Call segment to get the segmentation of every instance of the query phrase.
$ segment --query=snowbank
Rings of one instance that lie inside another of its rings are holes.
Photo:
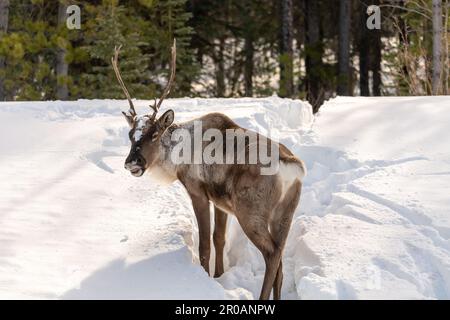
[[[300,245],[291,243],[295,262],[296,286],[299,297],[315,299],[369,299],[450,298],[450,211],[450,145],[448,138],[450,97],[422,97],[348,98],[339,97],[326,103],[317,117],[312,133],[312,142],[300,148],[300,155],[304,156],[310,170],[303,196],[301,211],[306,215],[297,217],[292,230]]]
[[[167,187],[159,186],[144,178],[134,178],[123,169],[123,162],[128,150],[128,129],[119,111],[127,109],[126,102],[110,100],[82,100],[71,102],[54,102],[0,103],[0,168],[0,298],[112,298],[251,299],[258,296],[264,272],[263,258],[247,239],[234,219],[230,219],[225,261],[226,271],[220,279],[209,278],[198,263],[196,223],[188,197],[179,182]],[[241,125],[278,138],[307,163],[308,173],[285,252],[283,298],[296,299],[429,298],[450,298],[450,199],[450,145],[446,136],[450,123],[450,97],[366,98],[338,98],[328,102],[316,118],[312,116],[310,105],[301,101],[271,97],[262,99],[169,99],[163,107],[175,109],[176,121],[184,121],[215,110],[227,114]],[[150,101],[138,100],[135,105],[144,113]]]

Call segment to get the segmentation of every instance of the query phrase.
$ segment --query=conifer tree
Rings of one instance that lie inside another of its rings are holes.
[[[9,11],[9,0],[0,0],[0,39],[6,35],[8,29]],[[4,56],[0,55],[0,101],[4,100],[5,96],[5,92],[3,86],[3,80],[5,76],[4,71],[3,73],[5,66],[5,60]]]
[[[9,18],[8,33],[1,38],[0,43],[0,54],[5,60],[3,71],[1,71],[4,77],[3,86],[7,100],[41,100],[54,98],[54,90],[56,81],[52,65],[55,56],[54,51],[55,48],[51,38],[55,30],[54,27],[55,8],[50,4],[43,1],[11,1],[9,9]]]
[[[171,96],[184,96],[192,93],[192,83],[196,80],[199,70],[195,60],[193,51],[190,45],[193,30],[188,23],[192,16],[192,13],[186,11],[186,0],[163,0],[158,1],[154,1],[155,5],[152,16],[152,21],[159,24],[160,31],[159,42],[155,47],[155,51],[159,51],[159,64],[166,67],[158,73],[163,73],[167,76],[169,71],[170,55],[170,48],[175,37],[177,41],[177,72],[176,76],[175,87],[172,91]],[[166,81],[162,81],[163,86]]]
[[[152,96],[151,88],[148,84],[148,55],[144,54],[141,49],[146,43],[141,29],[130,27],[130,20],[135,22],[140,18],[127,15],[127,10],[115,1],[105,1],[100,5],[86,5],[85,10],[89,16],[85,25],[83,53],[88,57],[86,70],[79,75],[79,82],[75,84],[83,89],[79,94],[86,98],[123,98],[121,90],[116,82],[114,73],[110,62],[115,46],[122,46],[119,64],[121,69],[122,76],[133,97],[140,98],[148,98]]]

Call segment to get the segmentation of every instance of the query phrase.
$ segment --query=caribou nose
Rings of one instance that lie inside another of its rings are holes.
[[[145,160],[141,157],[137,157],[137,158],[130,161],[129,160],[125,162],[124,167],[126,170],[130,170],[136,167],[137,166],[143,168],[145,165]]]
[[[143,158],[140,156],[135,160],[135,163],[139,166],[144,166],[145,163]]]

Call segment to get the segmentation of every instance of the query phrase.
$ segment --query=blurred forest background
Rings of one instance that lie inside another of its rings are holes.
[[[72,100],[80,98],[123,98],[121,90],[116,82],[110,60],[115,45],[123,45],[120,63],[124,79],[134,98],[152,99],[166,83],[172,38],[176,36],[178,53],[176,87],[170,96],[228,97],[267,96],[275,93],[282,97],[308,99],[317,111],[323,101],[336,95],[359,95],[364,96],[449,94],[449,40],[449,0],[249,0],[99,0],[87,1],[65,0],[0,0],[0,100]],[[66,26],[66,7],[77,4],[81,10],[81,29],[69,30]],[[371,30],[365,25],[368,18],[367,9],[370,5],[377,5],[381,10],[381,30]]]

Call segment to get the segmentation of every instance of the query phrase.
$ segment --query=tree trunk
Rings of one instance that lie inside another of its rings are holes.
[[[433,60],[432,87],[432,91],[433,95],[437,95],[441,93],[441,74],[442,70],[441,57],[441,49],[442,31],[442,0],[433,0],[432,18],[433,28]]]
[[[373,96],[381,96],[381,88],[382,84],[381,75],[381,63],[382,57],[381,52],[382,48],[381,43],[381,34],[380,30],[371,30],[374,34],[373,50],[372,61],[372,88],[372,92]]]
[[[280,88],[279,93],[281,97],[291,97],[293,94],[293,25],[292,4],[292,0],[281,0],[281,28],[280,51]]]
[[[219,47],[219,51],[217,55],[216,64],[216,93],[217,97],[224,97],[225,95],[226,88],[225,87],[225,76],[224,57],[225,43],[225,39],[222,37],[220,40]]]
[[[369,43],[368,38],[369,34],[368,30],[366,26],[367,16],[366,11],[367,9],[365,1],[359,4],[360,8],[360,23],[358,44],[359,50],[359,78],[360,96],[370,96],[369,83]]]
[[[338,80],[337,95],[351,96],[351,92],[349,82],[350,84],[350,33],[351,11],[352,0],[340,0],[339,21],[339,41],[338,64],[339,71],[338,76]]]
[[[412,93],[409,82],[410,75],[408,66],[404,57],[401,61],[401,76],[399,80],[398,91],[398,95],[407,95]],[[398,36],[399,40],[400,50],[404,50],[404,48],[409,48],[409,37],[408,33],[407,24],[404,18],[400,15],[398,19]],[[405,0],[400,2],[400,6],[405,6]]]
[[[443,68],[443,72],[442,79],[443,77],[442,87],[443,91],[442,92],[443,95],[450,95],[450,68],[448,67],[450,64],[450,39],[449,28],[450,18],[449,20],[450,12],[450,0],[446,0],[443,8],[448,8],[443,12],[445,13],[444,20],[445,21],[443,29],[444,49],[443,53],[444,57],[444,66],[448,66]]]
[[[306,46],[305,44],[306,53],[305,63],[306,69],[306,78],[307,98],[313,107],[313,111],[317,112],[324,100],[324,96],[320,89],[321,85],[321,79],[320,75],[322,67],[322,62],[323,50],[320,31],[320,12],[317,0],[306,0]]]
[[[294,93],[302,92],[306,92],[305,78],[304,69],[305,60],[304,51],[306,43],[306,15],[305,17],[306,9],[306,5],[305,1],[301,0],[297,0],[294,4],[294,8],[296,8],[297,12],[294,10],[294,30],[297,30],[294,34],[296,42],[296,47],[299,53],[299,59],[300,71],[298,74],[298,78],[297,85],[294,85]],[[295,14],[299,15],[298,16],[297,21],[295,18]],[[295,78],[294,81],[295,84]]]
[[[253,40],[251,34],[247,34],[245,38],[245,43],[244,47],[245,55],[244,76],[245,88],[245,96],[250,98],[253,94],[253,81],[252,83],[253,75],[253,67],[254,51]]]
[[[369,31],[371,36],[370,46],[372,50],[371,59],[372,83],[372,96],[381,96],[381,88],[382,84],[381,75],[382,50],[381,35],[381,30],[375,29]],[[373,3],[375,5],[380,5],[380,0],[374,0]]]
[[[56,91],[56,95],[57,99],[62,100],[67,100],[68,98],[67,75],[68,77],[68,64],[66,61],[67,50],[64,48],[59,48],[57,51],[56,64],[57,86]],[[60,0],[58,10],[58,28],[64,28],[66,23],[66,12],[67,6],[63,0]]]
[[[1,33],[6,34],[8,30],[9,8],[9,0],[0,0],[0,35],[3,34]],[[4,78],[0,77],[0,101],[4,101],[6,97],[6,95],[5,90],[3,86],[3,79]],[[5,67],[5,59],[4,57],[0,57],[0,70],[4,69]]]

